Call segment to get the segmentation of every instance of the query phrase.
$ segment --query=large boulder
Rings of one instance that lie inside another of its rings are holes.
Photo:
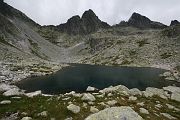
[[[98,112],[98,113],[93,114],[87,117],[85,120],[142,120],[144,119],[130,107],[123,106],[121,107],[115,107],[107,108],[103,110]]]

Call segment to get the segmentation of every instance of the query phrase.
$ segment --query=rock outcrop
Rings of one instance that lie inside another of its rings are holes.
[[[179,25],[180,25],[180,22],[177,20],[172,20],[170,26]]]
[[[85,11],[81,18],[78,15],[74,16],[67,21],[67,23],[62,24],[61,23],[58,27],[61,32],[65,32],[72,35],[80,34],[81,35],[88,34],[94,32],[95,32],[101,28],[107,28],[111,26],[106,23],[101,21],[91,9],[87,10],[89,11]]]

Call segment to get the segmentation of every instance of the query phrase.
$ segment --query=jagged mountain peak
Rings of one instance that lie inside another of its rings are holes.
[[[106,23],[100,20],[96,14],[90,9],[86,11],[85,11],[82,16],[81,19],[79,15],[74,16],[69,19],[68,20],[66,23],[62,24],[61,23],[58,27],[60,31],[65,32],[69,34],[73,34],[74,35],[79,34],[83,35],[81,34],[88,34],[96,31],[101,28],[106,28],[110,26]]]
[[[180,25],[180,22],[177,20],[172,20],[170,26],[179,25]]]
[[[154,28],[159,29],[167,27],[167,26],[159,22],[156,22],[151,20],[147,17],[135,12],[131,15],[131,16],[127,22],[123,21],[122,21],[117,25],[120,26],[131,26],[139,28]]]
[[[87,18],[97,18],[96,14],[94,13],[92,9],[88,9],[90,10],[85,11],[82,16],[82,19]]]

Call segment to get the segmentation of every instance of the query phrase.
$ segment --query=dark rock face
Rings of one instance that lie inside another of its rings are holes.
[[[170,26],[179,25],[180,25],[180,22],[177,20],[172,20]]]
[[[136,27],[143,27],[141,28],[146,27],[150,27],[151,21],[150,19],[137,13],[133,13],[129,20],[128,19],[128,24]]]
[[[62,32],[66,32],[66,33],[74,35],[79,34],[88,34],[94,32],[96,32],[98,29],[103,28],[107,28],[111,26],[106,23],[101,21],[92,10],[88,10],[87,12],[86,10],[80,19],[80,16],[74,16],[67,21],[67,23],[62,24],[58,26],[59,30]]]
[[[158,22],[152,21],[148,18],[147,17],[142,15],[138,13],[133,13],[132,15],[127,22],[124,21],[120,22],[119,26],[131,26],[139,28],[153,28],[157,29],[162,28],[168,27],[167,26],[163,24]]]

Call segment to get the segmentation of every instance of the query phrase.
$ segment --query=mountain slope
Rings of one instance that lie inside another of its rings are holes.
[[[38,24],[37,24],[26,16],[21,12],[15,9],[7,4],[3,2],[1,2],[0,5],[0,27],[1,45],[7,44],[6,45],[8,46],[7,49],[12,47],[17,50],[15,51],[21,51],[24,55],[28,55],[27,54],[35,57],[38,58],[49,60],[60,60],[61,56],[62,57],[61,53],[62,49],[57,46],[49,42],[40,36],[35,30],[37,30],[39,26]],[[14,55],[15,57],[17,56],[15,55]]]

